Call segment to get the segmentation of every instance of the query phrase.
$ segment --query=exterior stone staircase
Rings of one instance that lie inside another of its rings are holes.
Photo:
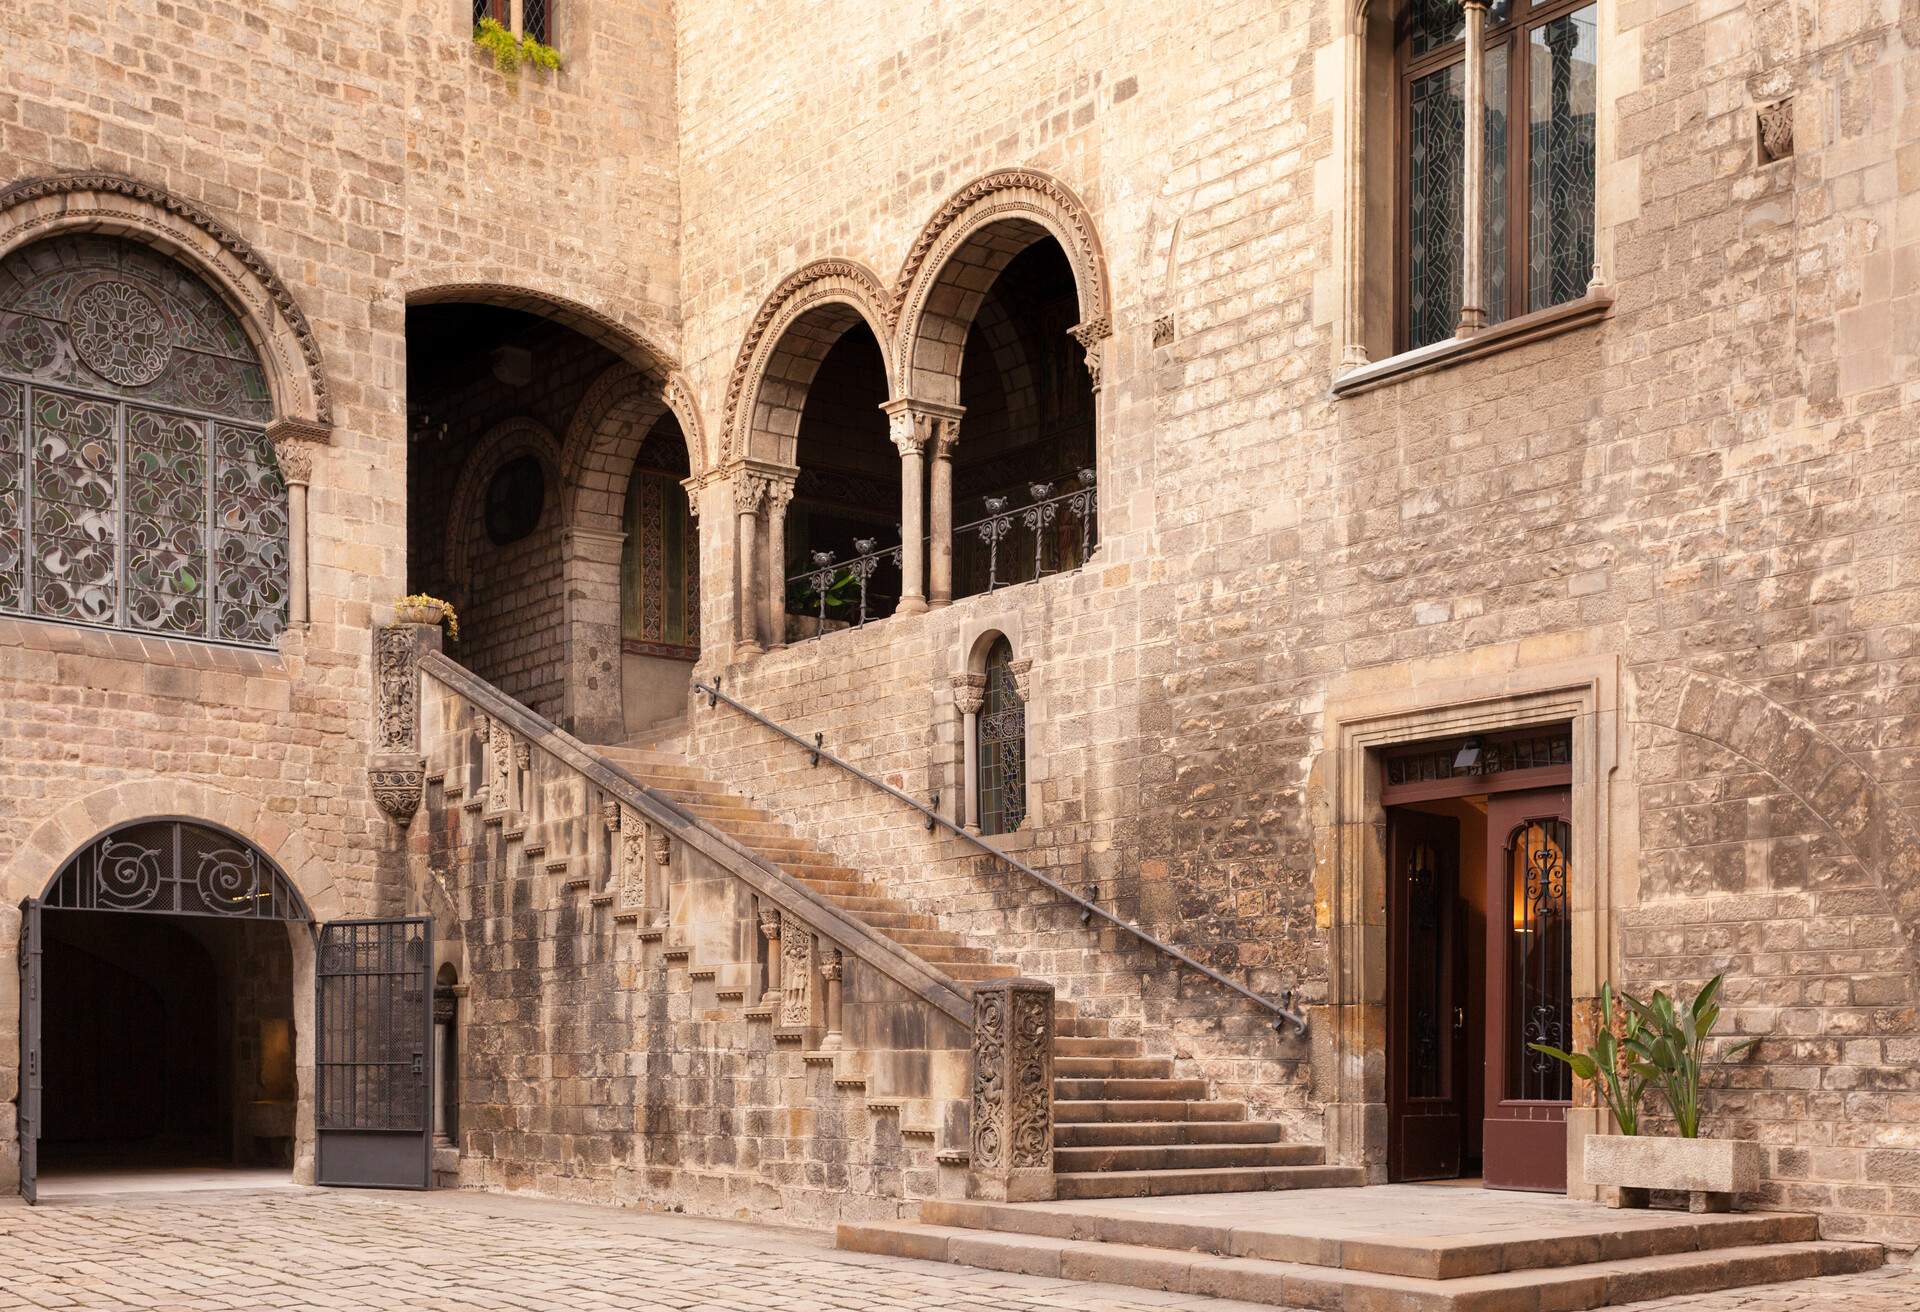
[[[1058,1198],[1084,1199],[1359,1185],[1364,1179],[1360,1169],[1326,1165],[1320,1145],[1285,1143],[1281,1124],[1249,1120],[1244,1104],[1213,1099],[1205,1080],[1176,1077],[1173,1059],[1146,1055],[1142,1039],[1112,1036],[1109,1020],[1078,1016],[1072,1003],[1056,1002],[1054,1057],[1055,1180]],[[969,983],[1017,977],[1020,969],[887,894],[838,858],[801,838],[772,814],[740,797],[692,763],[684,753],[683,727],[676,724],[621,746],[595,750],[649,788],[770,862],[791,878],[957,981]]]
[[[1002,1204],[933,1200],[921,1204],[921,1223],[842,1223],[836,1235],[839,1248],[1009,1271],[1340,1312],[1564,1312],[1871,1269],[1884,1261],[1878,1245],[1819,1241],[1816,1217],[1790,1214],[1694,1215],[1673,1212],[1617,1211],[1554,1196],[1492,1193],[1468,1187],[1385,1186],[1318,1195],[1240,1194],[1166,1204],[1144,1199],[1115,1202]]]

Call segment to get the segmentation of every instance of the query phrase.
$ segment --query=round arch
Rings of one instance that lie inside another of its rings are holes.
[[[743,342],[730,376],[723,420],[728,461],[750,457],[782,465],[793,464],[793,448],[807,389],[825,354],[851,326],[864,321],[878,343],[888,378],[893,376],[891,349],[894,324],[891,301],[879,280],[864,264],[849,259],[826,259],[810,263],[781,280],[763,302]]]
[[[415,308],[441,304],[466,303],[516,310],[563,324],[600,345],[655,381],[662,386],[679,368],[672,354],[654,339],[636,316],[617,317],[576,301],[550,293],[539,292],[505,281],[461,281],[443,282],[425,278],[405,292],[405,306]]]
[[[51,909],[207,915],[312,924],[314,916],[297,889],[273,859],[240,834],[226,827],[187,816],[149,816],[103,830],[78,847],[50,878],[38,898]],[[213,909],[213,898],[243,898],[252,905],[241,911]],[[149,831],[143,836],[172,850],[135,845],[129,837],[137,831]],[[186,888],[184,863],[197,853],[193,889]],[[204,840],[209,836],[231,846],[210,849]],[[103,871],[100,863],[111,856],[111,868]],[[225,892],[245,886],[247,893]]]
[[[193,270],[229,304],[261,360],[274,406],[270,435],[327,441],[335,419],[317,337],[290,291],[246,240],[197,206],[158,187],[112,172],[78,172],[25,179],[0,189],[0,259],[23,246],[57,236],[81,233],[117,236],[146,245]]]
[[[955,192],[922,230],[896,279],[898,338],[891,356],[895,395],[947,405],[958,404],[962,349],[974,315],[999,270],[1034,242],[1050,236],[1060,245],[1074,274],[1081,318],[1074,334],[1088,353],[1098,383],[1094,346],[1111,334],[1108,282],[1100,243],[1085,205],[1064,183],[1034,169],[1011,169],[988,174]]]
[[[671,409],[680,420],[688,451],[690,474],[696,477],[702,466],[698,458],[699,439],[658,383],[623,362],[610,367],[594,380],[575,409],[559,451],[563,523],[567,528],[619,533],[627,485],[635,456],[660,417]]]
[[[479,531],[480,507],[493,476],[510,461],[528,453],[537,459],[550,489],[563,489],[561,451],[547,427],[524,415],[500,422],[483,436],[464,465],[449,505],[444,550],[449,584],[463,593],[470,581],[475,533]],[[564,495],[557,500],[564,508]]]
[[[11,912],[24,899],[38,895],[49,880],[49,871],[58,872],[77,854],[102,835],[157,816],[182,817],[239,838],[270,861],[287,880],[315,921],[339,918],[346,913],[345,901],[326,863],[301,831],[256,799],[193,781],[123,781],[69,802],[40,822],[0,868],[0,906]]]

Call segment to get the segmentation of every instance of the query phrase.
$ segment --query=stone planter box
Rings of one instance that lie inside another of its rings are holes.
[[[1731,1210],[1734,1194],[1758,1191],[1764,1178],[1765,1150],[1760,1143],[1751,1141],[1642,1136],[1590,1135],[1584,1142],[1584,1177],[1587,1184],[1612,1188],[1611,1205],[1618,1207],[1645,1207],[1650,1190],[1687,1192],[1692,1212],[1723,1212]]]

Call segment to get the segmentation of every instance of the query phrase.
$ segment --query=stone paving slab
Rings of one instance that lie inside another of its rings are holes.
[[[0,1203],[0,1308],[141,1309],[147,1312],[394,1312],[603,1312],[658,1308],[678,1312],[1182,1312],[1250,1312],[1252,1304],[834,1251],[825,1233],[468,1192],[414,1194],[283,1189],[86,1197],[29,1209],[15,1201]],[[1635,1305],[1649,1312],[1916,1312],[1920,1307],[1920,1271],[1894,1265],[1873,1272]]]

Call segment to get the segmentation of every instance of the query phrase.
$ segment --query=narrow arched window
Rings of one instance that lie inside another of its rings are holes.
[[[986,660],[987,682],[984,705],[978,721],[978,778],[980,826],[984,834],[1016,832],[1027,815],[1026,780],[1026,712],[1013,675],[1011,643],[1003,636],[990,647]]]
[[[144,245],[87,235],[37,242],[0,261],[0,610],[46,619],[258,646],[270,645],[286,625],[289,592],[287,494],[264,429],[272,411],[263,368],[238,319],[204,282]]]

